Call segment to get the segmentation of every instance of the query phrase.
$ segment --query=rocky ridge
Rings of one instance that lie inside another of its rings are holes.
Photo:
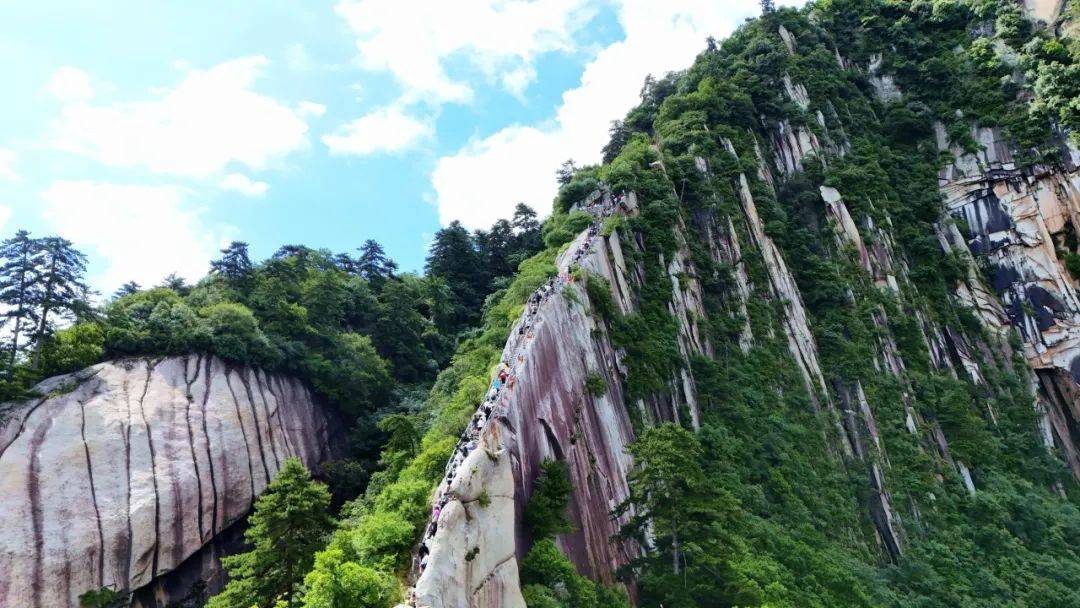
[[[585,289],[571,283],[540,311],[534,341],[525,347],[527,366],[521,378],[543,378],[511,393],[508,414],[485,426],[477,448],[461,461],[458,474],[437,492],[454,496],[440,514],[428,565],[416,584],[416,606],[522,606],[516,564],[529,546],[520,518],[540,462],[547,457],[568,461],[576,490],[569,509],[578,531],[559,540],[560,547],[582,574],[606,583],[638,548],[624,544],[601,549],[620,522],[610,520],[610,509],[625,496],[625,474],[633,464],[617,457],[634,437],[628,414],[621,410],[621,354],[590,306]],[[935,370],[991,391],[987,379],[997,365],[1027,378],[1034,393],[1046,449],[1061,455],[1080,480],[1080,332],[1080,298],[1062,250],[1080,231],[1080,155],[1063,142],[1063,166],[1019,168],[999,131],[973,127],[972,136],[983,150],[976,154],[951,149],[939,126],[939,146],[956,158],[938,176],[945,207],[937,232],[941,249],[969,259],[969,273],[953,295],[991,330],[991,339],[965,329],[932,321],[916,308],[910,310]],[[693,232],[681,220],[675,231],[681,246],[672,260],[660,260],[673,284],[670,311],[677,321],[680,351],[686,363],[670,381],[669,390],[625,407],[638,410],[643,421],[676,420],[685,413],[694,427],[700,415],[690,357],[713,352],[695,320],[705,315],[698,272],[687,253],[687,241],[701,235],[713,261],[733,270],[735,303],[744,313],[754,297],[778,304],[782,310],[782,332],[815,405],[835,428],[835,459],[851,471],[862,471],[872,491],[865,504],[880,550],[894,562],[902,558],[907,540],[902,512],[918,520],[919,504],[896,505],[889,489],[890,457],[862,383],[826,379],[802,295],[786,260],[764,227],[746,173],[739,175],[736,190],[740,212],[734,217],[694,216]],[[841,191],[824,185],[819,191],[836,240],[836,250],[852,257],[879,289],[901,300],[914,289],[908,264],[893,241],[891,217],[879,226],[869,216],[856,223]],[[873,367],[899,383],[904,426],[933,462],[940,480],[953,475],[970,495],[978,492],[978,480],[967,463],[954,454],[940,421],[920,415],[887,309],[880,306],[873,316],[877,332]],[[772,187],[803,171],[808,161],[846,153],[849,146],[841,129],[829,134],[819,110],[820,132],[784,121],[766,129],[765,139],[754,136],[756,178]],[[641,250],[643,244],[616,231],[597,240],[579,265],[610,284],[612,297],[623,313],[635,310],[635,292],[644,277],[640,264],[627,263],[626,249]],[[904,95],[877,58],[862,70],[881,103],[899,101]],[[783,82],[786,94],[799,109],[810,109],[806,88],[789,76]],[[588,373],[601,373],[611,390],[602,398],[589,397],[583,386]],[[743,258],[748,249],[762,257],[766,281],[751,280]],[[1021,337],[1019,351],[1032,371],[1013,366],[1009,337],[1015,328]],[[738,340],[744,352],[756,342],[748,320]],[[707,158],[693,160],[704,182],[715,178]],[[792,54],[798,46],[797,37],[781,27],[780,36]],[[503,356],[512,357],[517,349],[512,339]],[[837,54],[842,69],[857,69]],[[492,502],[486,507],[478,503],[485,491]],[[570,260],[564,255],[558,268],[568,271]],[[736,155],[732,142],[724,141],[729,154]]]

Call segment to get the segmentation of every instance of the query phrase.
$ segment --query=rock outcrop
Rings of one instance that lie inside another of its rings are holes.
[[[631,542],[614,543],[610,540],[624,521],[612,519],[611,510],[626,498],[631,461],[624,449],[635,437],[623,396],[619,359],[602,320],[596,315],[580,282],[569,282],[513,328],[502,359],[516,362],[514,386],[503,391],[503,401],[479,437],[478,446],[454,469],[458,472],[441,485],[437,494],[452,497],[441,510],[435,535],[427,541],[430,549],[429,565],[415,584],[417,605],[434,608],[481,607],[525,607],[518,582],[518,562],[531,545],[521,517],[544,460],[565,461],[575,485],[568,511],[576,531],[558,538],[559,547],[575,564],[580,572],[595,580],[613,583],[613,571],[640,550]],[[595,235],[588,253],[576,259],[579,266],[610,282],[613,300],[624,309],[634,306],[620,247],[618,231],[608,236]],[[590,235],[581,234],[557,262],[561,273],[568,272],[575,254]],[[588,376],[602,377],[608,389],[601,395],[590,393],[585,386]]]
[[[646,424],[669,419],[697,428],[701,414],[690,360],[697,355],[713,356],[714,347],[695,321],[707,316],[689,245],[707,251],[713,265],[730,273],[726,304],[742,320],[737,342],[743,353],[775,334],[785,342],[811,402],[829,423],[826,439],[838,467],[865,476],[868,491],[860,498],[882,557],[898,563],[904,555],[910,521],[919,524],[919,500],[934,501],[934,496],[906,496],[899,505],[890,490],[891,462],[868,383],[827,368],[795,274],[799,260],[786,259],[758,213],[758,203],[814,162],[828,163],[851,149],[831,102],[823,104],[788,74],[781,89],[794,106],[808,115],[800,124],[779,119],[750,134],[754,160],[743,145],[742,167],[756,166],[756,171],[734,174],[730,200],[695,201],[724,209],[723,214],[688,214],[673,225],[677,252],[659,262],[673,286],[668,310],[676,322],[678,347],[685,364],[673,376],[666,391],[623,405],[626,368],[581,284],[571,282],[541,307],[531,325],[531,339],[521,342],[515,326],[503,355],[507,362],[522,357],[515,388],[507,393],[505,413],[486,425],[476,448],[449,469],[454,472],[436,493],[451,498],[439,515],[427,568],[415,583],[417,606],[433,608],[523,606],[516,565],[530,545],[521,517],[540,465],[546,458],[567,461],[575,488],[569,508],[576,532],[558,538],[559,546],[581,573],[597,581],[612,582],[612,573],[642,549],[629,542],[610,542],[621,522],[610,517],[611,508],[627,497],[626,479],[632,465],[624,449],[635,437],[631,417]],[[943,251],[966,258],[968,276],[956,287],[955,300],[981,320],[991,337],[931,316],[921,309],[906,257],[900,253],[886,200],[845,201],[845,191],[821,185],[823,218],[833,233],[832,256],[849,256],[884,303],[872,306],[872,368],[896,386],[897,415],[888,420],[890,433],[905,433],[933,466],[938,482],[951,480],[962,493],[977,494],[979,477],[950,446],[941,422],[921,411],[890,315],[909,315],[934,372],[992,392],[991,376],[1002,371],[1023,376],[1036,391],[1046,446],[1063,457],[1080,480],[1080,319],[1080,294],[1063,251],[1075,251],[1080,229],[1080,154],[1064,148],[1065,166],[1020,169],[998,131],[973,128],[978,154],[951,149],[956,160],[941,171],[938,184],[945,200],[937,237]],[[632,314],[643,278],[641,240],[614,232],[593,240],[587,254],[577,261],[587,274],[606,279],[619,312]],[[906,98],[879,55],[862,70],[838,55],[840,68],[863,72],[878,103],[891,103]],[[756,300],[768,302],[778,317],[762,337],[749,323],[747,309]],[[1023,355],[1035,373],[1012,361],[1009,337],[1014,327],[1020,331]],[[692,157],[702,183],[717,179],[706,156]],[[585,389],[587,376],[601,376],[609,389],[600,397]],[[586,231],[559,260],[560,272],[568,271]],[[798,50],[798,38],[781,26],[779,36],[790,53]],[[747,256],[759,256],[763,271],[748,273]],[[721,138],[719,147],[738,158],[733,142]],[[941,127],[937,139],[944,152],[952,146]],[[986,418],[996,426],[996,414],[988,401]],[[815,116],[821,129],[805,126]],[[650,165],[667,173],[662,160]]]
[[[1080,156],[1075,149],[1065,149],[1065,166],[1019,169],[999,131],[991,129],[975,129],[972,136],[984,146],[979,155],[954,153],[958,160],[943,171],[940,178],[948,209],[956,224],[941,230],[945,247],[961,247],[983,263],[990,285],[973,275],[957,295],[966,300],[987,326],[1002,331],[1011,325],[1017,328],[1023,344],[1025,357],[1037,375],[1039,404],[1047,446],[1056,447],[1080,481],[1080,395],[1077,390],[1080,379],[1080,290],[1068,261],[1080,228]]]
[[[80,593],[104,587],[136,593],[135,605],[165,605],[186,587],[164,576],[173,571],[190,583],[211,573],[230,526],[244,517],[287,457],[296,456],[312,467],[329,456],[338,444],[333,419],[299,381],[249,368],[229,366],[216,358],[192,356],[159,360],[131,360],[103,363],[74,374],[48,379],[35,389],[45,397],[4,406],[0,429],[0,546],[0,606],[35,608],[77,606]]]

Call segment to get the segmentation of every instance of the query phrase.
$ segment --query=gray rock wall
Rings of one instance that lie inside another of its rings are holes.
[[[133,360],[99,364],[76,374],[49,379],[37,388],[48,397],[7,405],[0,427],[0,568],[0,606],[47,608],[78,605],[79,594],[107,586],[117,590],[133,590],[149,585],[184,562],[249,511],[256,496],[264,489],[287,457],[298,456],[310,467],[329,457],[337,426],[300,382],[247,368],[229,367],[216,358],[194,356],[153,361]]]

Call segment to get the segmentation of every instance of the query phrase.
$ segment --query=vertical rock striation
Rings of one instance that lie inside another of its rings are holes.
[[[479,444],[458,466],[456,475],[442,484],[437,492],[452,497],[439,516],[437,531],[427,543],[431,551],[429,565],[416,583],[417,605],[435,608],[502,606],[524,606],[518,582],[518,561],[531,545],[521,517],[542,463],[547,459],[567,462],[574,485],[568,512],[576,530],[557,539],[561,550],[574,562],[580,572],[598,581],[614,583],[613,572],[640,550],[631,542],[612,543],[611,538],[624,522],[612,519],[611,510],[626,498],[630,458],[624,451],[635,435],[623,398],[619,359],[603,321],[594,314],[584,287],[572,282],[541,304],[525,329],[521,323],[514,327],[503,355],[505,361],[517,361],[514,388],[505,390],[501,411],[480,435]],[[608,236],[595,236],[590,251],[577,262],[584,268],[610,282],[614,302],[626,311],[634,306],[617,231]],[[585,232],[575,241],[557,263],[561,272],[568,271],[573,255],[589,235]],[[589,394],[585,379],[591,375],[602,377],[608,388],[603,395]]]
[[[1080,229],[1080,156],[1075,149],[1066,149],[1064,167],[1018,168],[998,129],[973,129],[973,137],[983,145],[980,154],[964,154],[954,149],[957,160],[941,172],[940,181],[954,225],[941,229],[944,246],[960,248],[983,262],[989,285],[973,275],[958,295],[969,303],[986,325],[1001,331],[1010,325],[1018,329],[1027,361],[1035,371],[1045,439],[1049,447],[1056,447],[1080,481],[1080,393],[1080,291],[1068,259]],[[944,148],[944,138],[939,136],[939,145]]]
[[[7,405],[0,426],[0,560],[0,606],[46,607],[77,606],[79,594],[105,586],[122,592],[148,588],[137,596],[137,604],[163,604],[187,589],[161,577],[184,564],[183,577],[191,583],[212,572],[223,543],[219,536],[244,516],[286,458],[295,456],[311,467],[330,456],[338,442],[331,418],[298,381],[248,368],[229,366],[216,358],[192,356],[151,361],[133,360],[103,363],[74,374],[48,379],[36,388],[46,397]]]

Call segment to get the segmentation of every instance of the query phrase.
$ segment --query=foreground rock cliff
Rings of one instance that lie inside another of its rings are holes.
[[[215,572],[214,542],[221,542],[232,524],[243,518],[286,458],[295,455],[311,467],[326,459],[334,449],[336,425],[300,382],[252,369],[231,367],[216,358],[194,356],[151,361],[133,360],[102,363],[75,374],[48,379],[36,388],[46,397],[4,406],[0,431],[0,554],[0,606],[47,608],[78,605],[79,594],[106,586],[118,591],[137,591],[135,605],[164,605],[187,592],[186,586]],[[164,576],[179,568],[179,581]]]
[[[557,262],[561,277],[551,294],[544,298],[515,325],[501,358],[509,364],[515,382],[500,392],[490,419],[479,436],[479,446],[468,454],[440,486],[438,494],[452,497],[440,512],[434,536],[428,541],[430,564],[415,585],[417,605],[444,608],[463,606],[525,607],[518,579],[518,564],[531,545],[521,517],[541,465],[546,459],[567,462],[575,486],[568,510],[575,530],[559,538],[559,547],[586,576],[611,585],[615,568],[625,564],[639,549],[631,542],[617,543],[610,541],[625,520],[613,519],[610,511],[627,497],[627,476],[633,464],[624,451],[634,435],[621,388],[619,357],[609,339],[605,323],[593,311],[582,283],[568,281],[572,263],[610,281],[617,293],[630,294],[626,267],[621,255],[618,232],[605,236],[584,233],[573,241]],[[602,378],[607,390],[601,394],[589,393],[586,378]],[[632,311],[633,301],[622,297],[618,305]]]

